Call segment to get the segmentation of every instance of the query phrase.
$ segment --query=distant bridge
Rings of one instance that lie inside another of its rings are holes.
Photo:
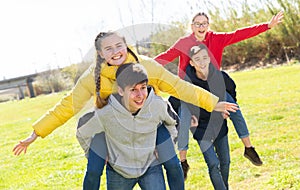
[[[23,90],[25,86],[26,87],[30,98],[35,97],[35,94],[34,89],[32,83],[35,79],[40,73],[35,73],[37,74],[34,74],[18,77],[4,80],[0,81],[0,91],[2,91],[4,93],[10,89],[19,89],[19,93],[18,95],[19,99],[23,99],[24,98],[24,94]]]

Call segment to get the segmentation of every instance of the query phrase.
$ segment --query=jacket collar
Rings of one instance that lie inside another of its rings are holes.
[[[112,66],[108,65],[108,64],[106,61],[101,64],[101,75],[107,78],[111,79],[116,80],[116,76],[115,75],[117,70],[119,66]],[[131,63],[135,63],[136,61],[132,54],[131,55],[128,51],[127,56],[127,57],[124,64]]]

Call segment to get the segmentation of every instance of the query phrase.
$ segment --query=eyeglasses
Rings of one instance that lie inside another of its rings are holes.
[[[198,28],[200,28],[202,26],[203,27],[207,27],[209,23],[207,22],[199,23],[201,22],[194,22],[193,25]]]

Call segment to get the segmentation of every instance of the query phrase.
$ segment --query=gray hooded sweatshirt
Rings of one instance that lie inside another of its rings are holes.
[[[160,97],[154,94],[153,90],[151,90],[146,100],[144,105],[135,117],[112,95],[109,98],[108,105],[100,109],[96,110],[94,115],[84,124],[77,130],[77,139],[87,155],[91,142],[93,136],[98,133],[105,132],[108,152],[108,161],[112,168],[121,175],[126,178],[137,178],[144,174],[148,168],[156,159],[155,153],[157,127],[164,123],[173,139],[177,136],[176,121],[168,114],[168,103]]]

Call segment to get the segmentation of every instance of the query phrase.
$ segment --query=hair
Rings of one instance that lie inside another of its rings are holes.
[[[106,60],[100,56],[98,52],[96,52],[96,64],[94,72],[95,79],[94,77],[95,82],[95,86],[96,86],[95,90],[96,94],[96,101],[95,103],[97,108],[101,108],[108,103],[107,102],[107,101],[100,97],[100,82],[101,64]],[[101,44],[103,40],[104,39],[109,36],[113,35],[117,35],[121,37],[126,45],[126,41],[125,38],[119,35],[118,33],[108,31],[110,32],[101,32],[96,36],[94,44],[95,46],[96,51],[101,51]],[[138,57],[135,54],[132,50],[127,47],[127,51],[133,56],[138,63],[139,63]]]
[[[209,18],[207,14],[203,12],[200,12],[196,14],[195,15],[192,20],[192,23],[195,21],[196,17],[201,16],[205,16],[207,19],[208,24],[209,22]]]
[[[192,58],[192,56],[193,56],[199,52],[199,51],[204,50],[208,51],[208,49],[206,45],[202,43],[196,46],[194,46],[190,49],[189,53],[189,57]]]
[[[133,86],[137,84],[140,84],[145,82],[148,83],[148,75],[146,69],[141,64],[127,63],[129,64],[124,64],[119,67],[116,72],[116,79],[118,86],[122,88],[123,90],[128,86]]]

